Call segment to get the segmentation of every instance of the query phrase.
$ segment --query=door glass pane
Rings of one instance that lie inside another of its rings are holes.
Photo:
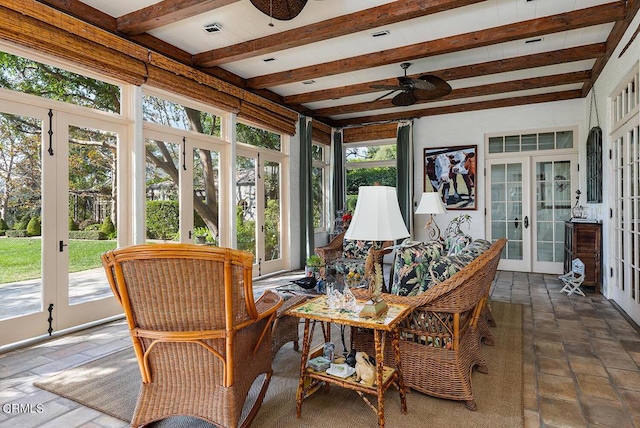
[[[146,227],[147,239],[151,241],[179,241],[179,169],[181,148],[179,144],[166,142],[158,140],[146,139],[145,143],[146,153],[146,193],[147,197],[146,216]]]
[[[214,245],[218,245],[219,228],[219,152],[197,148],[193,152],[194,157],[193,186],[193,199],[194,217],[193,234],[195,243],[205,243]]]
[[[0,319],[8,319],[42,311],[41,226],[42,200],[41,180],[42,174],[41,153],[42,122],[34,118],[0,113],[0,227],[6,236],[0,239],[0,287],[8,291],[0,307]]]
[[[508,238],[508,242],[502,258],[513,260],[522,260],[523,254],[523,231],[522,200],[523,196],[522,183],[522,166],[519,162],[512,164],[497,164],[491,165],[491,191],[492,195],[491,206],[492,217],[491,234],[492,239]]]
[[[254,255],[254,263],[257,252],[256,244],[256,159],[237,155],[236,161],[237,177],[237,194],[236,229],[237,247],[238,249],[250,252]]]
[[[537,261],[546,262],[564,262],[564,256],[562,248],[564,240],[564,220],[568,219],[568,212],[571,207],[571,165],[569,161],[536,162],[536,217]]]
[[[68,162],[69,200],[69,304],[77,304],[88,301],[111,297],[112,293],[108,284],[104,280],[99,254],[117,247],[116,187],[115,183],[116,167],[117,134],[100,130],[69,126],[69,158]]]
[[[281,215],[280,196],[280,163],[268,161],[264,165],[264,171],[265,179],[264,183],[265,199],[265,212],[264,216],[265,238],[265,261],[275,260],[281,258],[281,234],[280,227],[281,223],[280,219]]]

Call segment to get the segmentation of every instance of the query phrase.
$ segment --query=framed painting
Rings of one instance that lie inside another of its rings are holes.
[[[476,170],[477,166],[477,145],[456,146],[424,149],[424,192],[439,192],[445,206],[449,210],[477,210]]]

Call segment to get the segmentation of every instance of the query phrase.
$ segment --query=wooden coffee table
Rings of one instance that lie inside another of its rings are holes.
[[[407,410],[406,403],[405,386],[402,376],[399,343],[399,322],[410,313],[410,307],[406,305],[394,304],[389,304],[386,312],[375,318],[360,318],[358,315],[365,301],[358,301],[358,306],[354,312],[331,309],[327,304],[327,296],[323,295],[312,299],[303,304],[287,311],[287,315],[304,319],[305,323],[300,370],[300,377],[296,397],[296,410],[297,418],[301,417],[302,402],[320,383],[331,384],[356,391],[360,396],[378,416],[378,427],[384,427],[384,392],[392,385],[396,385],[400,394],[401,404],[401,411],[406,414]],[[365,328],[373,330],[375,343],[376,373],[376,382],[374,386],[363,385],[355,381],[354,377],[342,378],[330,375],[325,372],[318,372],[306,366],[310,350],[312,337],[310,326],[312,321],[322,323],[326,341],[330,340],[330,327],[323,325],[332,323],[357,328]],[[384,366],[383,344],[386,332],[390,332],[395,356],[396,368]],[[368,400],[365,394],[377,395],[377,408]]]

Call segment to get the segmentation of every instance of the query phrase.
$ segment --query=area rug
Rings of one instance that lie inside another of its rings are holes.
[[[497,327],[490,329],[496,343],[494,347],[483,346],[482,351],[489,368],[489,374],[474,373],[472,379],[478,409],[475,413],[467,410],[464,403],[434,398],[415,391],[407,394],[408,413],[403,415],[400,410],[400,400],[396,388],[390,388],[384,395],[385,425],[390,428],[411,426],[496,427],[523,427],[523,376],[522,309],[520,305],[492,301],[492,308]],[[291,344],[286,344],[272,362],[274,373],[264,401],[252,425],[256,427],[317,427],[348,428],[376,426],[376,415],[355,392],[333,386],[327,391],[321,389],[303,403],[301,419],[295,419],[295,395],[298,382],[300,354],[294,351]],[[140,377],[133,350],[129,348],[66,371],[34,384],[39,387],[125,421],[131,421],[140,383]],[[155,426],[162,427],[210,427],[205,422],[192,418],[174,418]]]

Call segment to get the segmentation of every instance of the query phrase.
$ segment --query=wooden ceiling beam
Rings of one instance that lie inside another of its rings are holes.
[[[125,39],[130,40],[144,47],[163,54],[186,64],[190,64],[192,60],[192,55],[155,37],[145,33],[133,36],[127,36],[118,32],[116,19],[105,13],[89,6],[78,0],[37,0],[37,2],[54,8],[66,14],[79,19],[96,27],[117,35]]]
[[[616,21],[624,18],[626,11],[624,2],[615,2],[564,13],[453,36],[358,56],[271,74],[253,77],[247,80],[247,88],[264,88],[360,70],[368,68],[424,58],[533,37],[587,27]]]
[[[113,17],[78,0],[36,0],[37,2],[54,8],[69,15],[73,16],[98,27],[114,33],[117,32],[116,19]]]
[[[584,70],[575,72],[523,79],[455,89],[448,95],[434,100],[429,100],[419,101],[415,104],[424,104],[458,99],[493,95],[518,91],[535,89],[565,85],[585,82],[589,80],[591,76],[590,70]],[[391,99],[383,99],[383,100],[345,105],[314,110],[314,114],[318,117],[327,117],[366,111],[393,108],[397,108],[391,103]]]
[[[640,0],[629,0],[626,4],[626,16],[615,24],[606,42],[607,48],[605,54],[598,59],[592,68],[592,75],[591,80],[584,85],[583,90],[583,96],[587,96],[592,87],[620,42],[626,31],[640,9]]]
[[[591,59],[604,55],[606,47],[605,42],[577,47],[492,61],[411,75],[408,77],[417,78],[423,74],[432,74],[449,81],[458,79],[462,79],[539,67]],[[379,92],[379,90],[371,88],[372,85],[394,85],[398,83],[396,78],[390,78],[381,80],[346,86],[286,96],[282,98],[283,102],[289,105],[296,105],[324,100],[341,98],[370,93]]]
[[[117,18],[117,28],[119,32],[129,35],[137,35],[153,29],[195,16],[236,2],[240,0],[163,0],[144,8],[137,10]]]
[[[395,113],[365,116],[335,121],[331,121],[333,127],[341,127],[388,121],[408,120],[422,117],[490,109],[519,106],[524,105],[559,101],[582,98],[582,90],[573,90],[519,97],[514,97],[502,99],[461,104],[417,110],[413,110]]]
[[[399,0],[380,6],[371,8],[286,31],[241,43],[201,53],[194,55],[194,63],[199,66],[204,67],[214,66],[250,58],[325,40],[404,21],[473,4],[482,2],[487,0]]]

